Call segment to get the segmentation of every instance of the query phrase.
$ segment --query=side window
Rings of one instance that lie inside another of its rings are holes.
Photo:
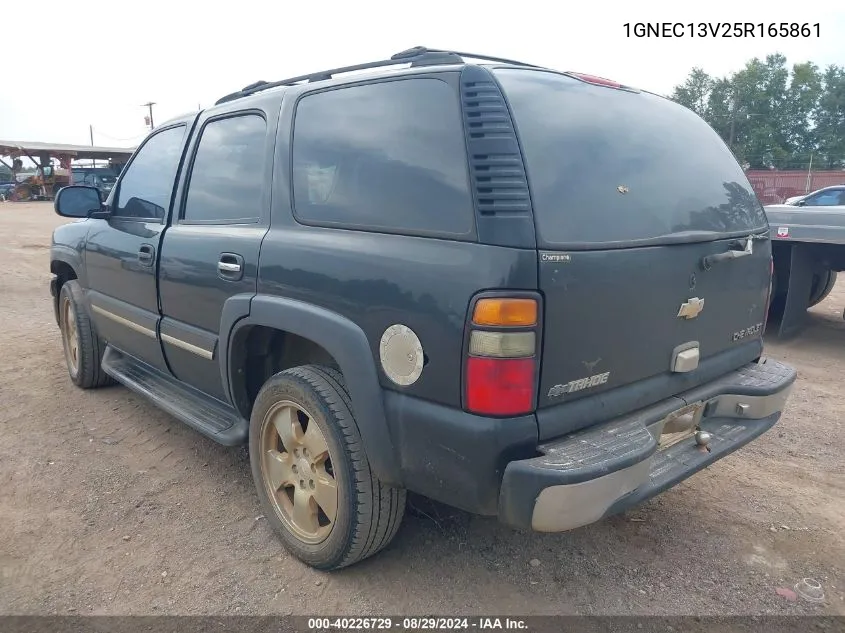
[[[186,129],[184,125],[166,129],[149,138],[129,165],[119,185],[119,189],[112,212],[114,216],[136,218],[154,218],[164,220],[171,197],[179,161],[183,137]]]
[[[266,152],[266,120],[256,113],[213,120],[203,127],[189,179],[183,217],[186,222],[218,223],[256,221],[260,216]]]
[[[295,214],[303,222],[376,230],[421,232],[463,236],[473,230],[473,211],[458,96],[450,85],[438,79],[419,78],[348,87],[306,96],[298,104],[295,117],[293,147],[293,182]]]
[[[816,195],[806,199],[805,206],[831,206],[840,204],[841,192],[838,190],[831,190],[816,194]]]

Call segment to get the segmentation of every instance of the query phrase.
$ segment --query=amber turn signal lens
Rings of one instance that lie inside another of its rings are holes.
[[[536,300],[531,299],[489,298],[479,300],[475,306],[473,316],[473,324],[483,326],[536,326],[538,309]]]

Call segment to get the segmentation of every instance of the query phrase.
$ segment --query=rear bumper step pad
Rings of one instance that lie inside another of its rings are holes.
[[[796,376],[794,368],[776,361],[768,360],[750,364],[712,382],[630,415],[538,446],[539,457],[510,462],[505,470],[499,500],[499,519],[512,526],[548,532],[570,530],[622,511],[663,491],[756,438],[777,423]],[[709,451],[698,445],[692,434],[662,450],[658,446],[663,428],[675,411],[695,407],[700,411],[697,427],[710,434]]]

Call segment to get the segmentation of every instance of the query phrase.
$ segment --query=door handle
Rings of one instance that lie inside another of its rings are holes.
[[[741,249],[734,249],[720,253],[703,257],[701,261],[702,269],[709,270],[713,264],[738,258],[753,254],[753,244],[754,240],[764,240],[769,238],[766,236],[756,235],[752,234],[747,237],[744,246],[741,242],[734,244]]]
[[[243,277],[244,267],[244,260],[242,256],[232,253],[223,253],[220,256],[217,266],[218,272],[218,276],[227,280],[239,280]]]
[[[141,264],[145,266],[151,266],[154,260],[155,249],[152,245],[146,244],[142,244],[139,249],[138,256],[138,260]]]

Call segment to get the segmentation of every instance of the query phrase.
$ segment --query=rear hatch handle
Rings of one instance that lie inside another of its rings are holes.
[[[748,236],[742,240],[738,240],[731,245],[739,248],[729,250],[725,252],[706,256],[702,258],[701,263],[703,270],[709,270],[715,264],[750,255],[753,253],[753,242],[756,240],[764,240],[768,239],[768,234],[753,234]]]

